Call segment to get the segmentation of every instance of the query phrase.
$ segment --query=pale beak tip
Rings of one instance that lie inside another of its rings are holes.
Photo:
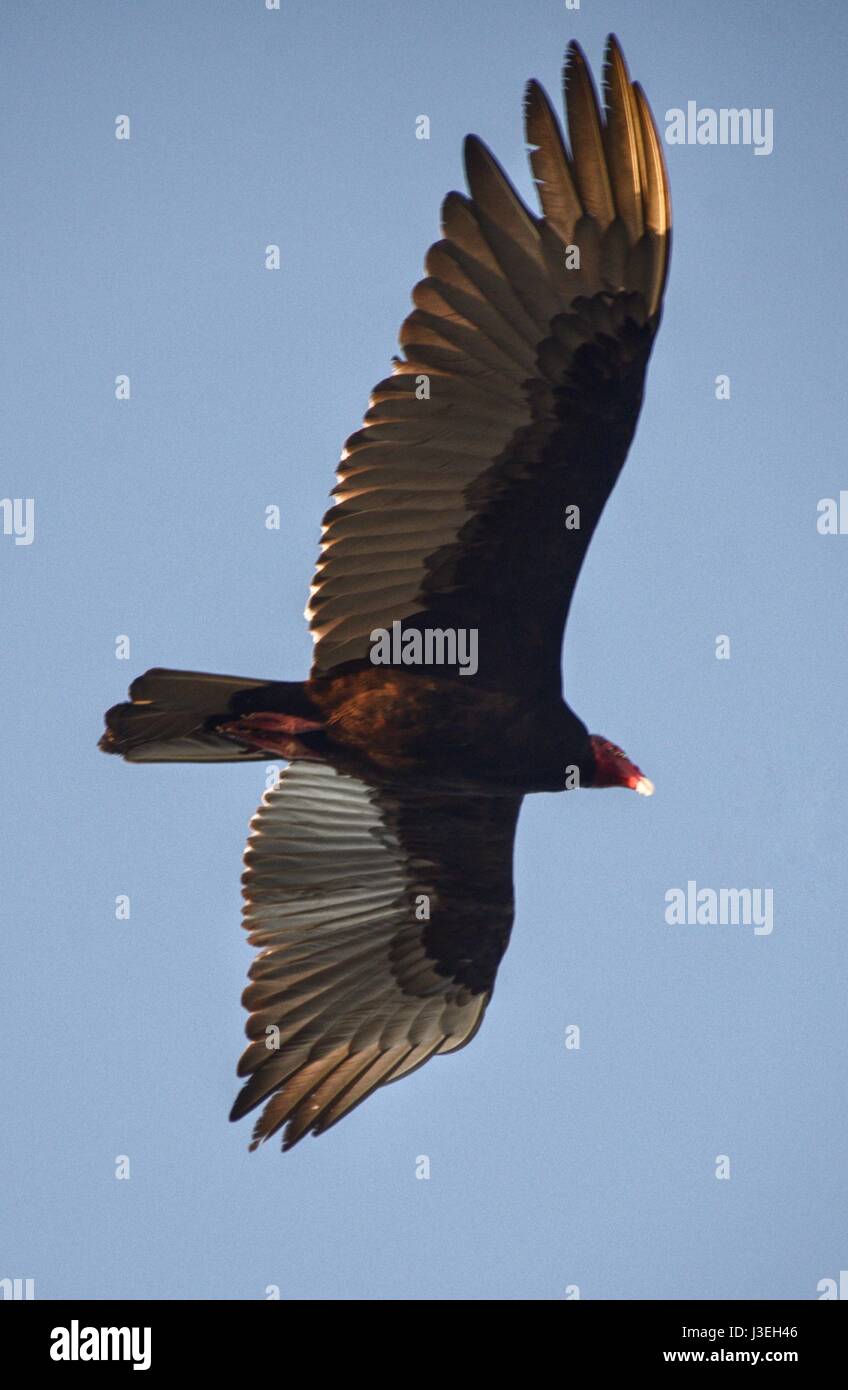
[[[650,796],[654,794],[655,788],[653,782],[645,776],[641,776],[636,783],[634,789],[639,794],[645,796]]]

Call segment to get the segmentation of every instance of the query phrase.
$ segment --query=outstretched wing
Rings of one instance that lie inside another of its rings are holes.
[[[604,69],[605,115],[600,113],[589,69],[577,44],[569,47],[564,77],[571,152],[542,87],[530,82],[526,98],[527,134],[543,215],[529,213],[488,149],[469,136],[464,157],[471,197],[450,193],[443,206],[443,239],[432,247],[399,340],[406,355],[374,390],[363,428],[347,439],[333,505],[324,520],[322,548],[308,609],[315,641],[313,676],[367,663],[373,629],[428,627],[478,629],[478,682],[496,689],[560,689],[560,651],[569,603],[592,533],[627,454],[641,404],[645,369],[658,323],[670,245],[670,209],[661,145],[643,92],[629,78],[617,41],[610,37]]]
[[[308,1132],[322,1133],[378,1087],[409,1073],[436,1053],[452,1052],[470,1040],[481,1022],[509,936],[513,917],[512,850],[520,798],[404,797],[371,786],[320,762],[294,761],[264,798],[252,825],[246,853],[244,924],[261,953],[253,964],[243,1003],[251,1011],[246,1030],[251,1041],[240,1061],[239,1074],[248,1078],[232,1110],[233,1120],[264,1103],[254,1129],[252,1148],[287,1124],[283,1148],[289,1148]]]

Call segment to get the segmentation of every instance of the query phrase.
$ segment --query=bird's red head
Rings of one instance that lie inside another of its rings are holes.
[[[624,787],[637,791],[640,795],[651,796],[654,791],[654,785],[627,757],[622,749],[601,736],[592,735],[589,740],[595,763],[595,772],[591,785],[598,788],[609,787]]]

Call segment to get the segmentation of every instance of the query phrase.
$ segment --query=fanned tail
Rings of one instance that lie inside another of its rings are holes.
[[[233,676],[155,668],[136,679],[129,689],[130,700],[110,708],[105,715],[106,730],[98,745],[105,752],[118,754],[131,762],[217,762],[267,759],[269,752],[217,732],[219,725],[236,721],[258,711],[279,711],[305,720],[319,718],[301,682],[275,682]]]

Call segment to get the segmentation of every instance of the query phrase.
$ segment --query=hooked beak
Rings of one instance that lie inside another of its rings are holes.
[[[649,796],[653,795],[655,788],[653,782],[648,778],[641,774],[638,776],[633,776],[628,779],[627,786],[641,795],[645,796]]]

